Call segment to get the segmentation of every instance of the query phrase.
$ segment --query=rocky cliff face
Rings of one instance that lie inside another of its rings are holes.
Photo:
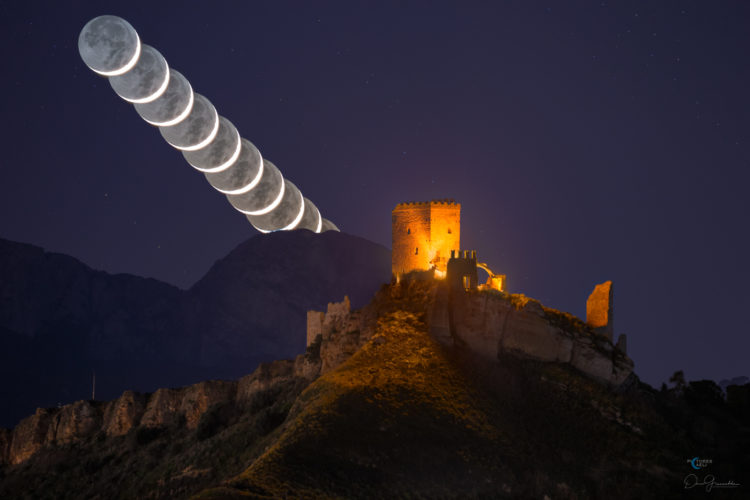
[[[300,354],[295,360],[284,360],[261,364],[253,373],[235,381],[210,380],[180,388],[162,388],[151,394],[142,394],[128,390],[120,397],[110,402],[80,401],[57,408],[38,408],[34,414],[22,420],[12,431],[0,428],[0,465],[10,464],[15,465],[23,463],[41,450],[82,442],[100,433],[109,437],[124,436],[133,430],[144,429],[186,428],[195,431],[204,416],[212,409],[224,405],[235,407],[241,410],[249,408],[257,395],[287,382],[298,380],[307,383],[318,376],[320,369],[320,359]]]
[[[445,286],[435,291],[435,300],[431,308],[430,316],[431,332],[444,344],[463,344],[476,353],[490,360],[496,360],[501,354],[506,353],[548,362],[558,362],[568,364],[600,381],[616,386],[622,384],[633,370],[633,362],[606,337],[595,332],[591,327],[572,315],[544,307],[536,300],[521,296],[515,296],[491,290],[451,294]]]
[[[282,384],[300,380],[307,382],[335,370],[370,341],[378,345],[389,340],[376,334],[381,318],[395,307],[406,308],[425,319],[431,335],[442,344],[468,351],[493,363],[506,354],[569,365],[597,380],[612,385],[621,385],[632,371],[632,361],[616,349],[606,337],[597,334],[581,320],[561,312],[545,308],[535,300],[494,291],[461,292],[452,296],[443,282],[403,279],[401,283],[383,286],[370,304],[353,311],[347,296],[341,303],[329,303],[325,312],[313,315],[308,323],[310,344],[306,353],[293,359],[262,364],[251,374],[234,381],[211,380],[180,388],[163,388],[146,395],[126,390],[121,397],[108,403],[81,401],[59,408],[41,409],[21,422],[10,434],[0,435],[0,451],[7,449],[4,461],[19,465],[41,449],[83,441],[101,432],[109,437],[126,435],[134,429],[186,428],[194,431],[208,412],[223,405],[230,405],[241,410],[252,408],[256,396]]]
[[[187,291],[150,279],[94,271],[71,257],[50,253],[34,246],[0,240],[0,343],[0,392],[6,395],[0,415],[0,426],[11,426],[38,406],[53,406],[85,397],[91,392],[92,371],[96,371],[98,396],[112,399],[125,390],[152,391],[159,387],[178,386],[213,378],[239,378],[263,361],[293,357],[305,350],[305,316],[308,309],[323,307],[332,298],[348,293],[357,307],[367,302],[381,284],[390,280],[390,254],[387,249],[363,239],[333,231],[318,235],[305,230],[255,236],[218,261],[194,287]]]
[[[422,308],[427,317],[431,335],[445,345],[463,347],[490,361],[496,361],[503,353],[543,361],[567,364],[600,381],[615,386],[622,384],[633,371],[633,362],[605,336],[597,333],[591,326],[569,314],[543,307],[537,300],[492,290],[451,293],[444,282],[429,280],[420,284],[406,278],[401,284],[385,287],[373,303],[359,310],[350,311],[347,299],[339,303],[330,303],[325,313],[312,312],[308,324],[308,341],[313,342],[320,331],[319,347],[321,362],[321,372],[325,373],[338,366],[373,336],[377,320],[385,303],[395,298],[412,295],[417,309]]]

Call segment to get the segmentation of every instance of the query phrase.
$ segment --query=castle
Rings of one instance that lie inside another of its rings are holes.
[[[493,289],[505,291],[506,275],[498,275],[492,272],[486,263],[477,262],[476,251],[460,250],[460,217],[461,205],[450,198],[425,202],[411,202],[398,204],[392,211],[392,273],[397,282],[404,275],[413,271],[434,271],[436,278],[447,278],[452,285],[466,289]],[[478,282],[478,268],[483,270],[489,275],[486,283],[480,286]]]
[[[633,363],[626,353],[626,336],[622,333],[615,344],[613,337],[613,289],[611,280],[596,286],[587,301],[585,323],[569,314],[545,307],[540,302],[520,294],[507,294],[505,275],[494,274],[485,263],[478,262],[476,250],[462,250],[460,246],[460,204],[449,199],[397,204],[392,213],[392,286],[409,288],[414,282],[434,280],[433,293],[425,312],[429,332],[437,341],[446,345],[460,345],[489,360],[497,360],[501,353],[514,353],[521,357],[567,364],[603,382],[616,386],[622,384],[632,371]],[[366,306],[371,312],[353,311],[346,296],[341,303],[329,303],[326,312],[307,311],[307,345],[312,346],[318,341],[323,342],[320,353],[324,371],[355,351],[354,335],[374,335],[373,325],[367,319],[375,306]],[[487,282],[479,284],[478,269],[483,269],[488,275]],[[345,332],[341,345],[330,340]]]
[[[415,271],[433,271],[435,278],[445,278],[452,290],[495,290],[506,292],[506,276],[493,273],[487,264],[477,261],[477,251],[460,250],[460,239],[461,205],[451,198],[426,202],[408,202],[399,204],[392,210],[392,275],[398,281],[405,274]],[[613,341],[613,288],[611,280],[596,286],[587,301],[587,316],[586,323],[598,333]],[[480,285],[478,281],[478,269],[482,269],[489,275],[486,283]],[[617,342],[624,353],[626,338],[622,334]]]

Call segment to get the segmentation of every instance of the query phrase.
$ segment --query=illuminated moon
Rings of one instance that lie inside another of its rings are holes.
[[[159,126],[171,126],[179,123],[186,118],[191,113],[194,100],[194,95],[191,87],[189,83],[182,74],[170,68],[169,71],[169,79],[167,87],[162,95],[153,101],[146,103],[135,103],[134,107],[137,113],[147,122],[152,125]]]
[[[320,225],[322,221],[319,211],[315,205],[308,199],[304,197],[304,215],[295,229],[307,229],[316,232],[320,232]]]
[[[281,203],[285,188],[284,180],[282,174],[274,164],[267,160],[263,160],[263,172],[260,180],[255,187],[246,193],[238,195],[227,195],[227,198],[234,208],[247,215],[262,215],[269,212]]]
[[[253,189],[259,183],[263,173],[263,161],[260,153],[255,146],[246,139],[241,139],[241,149],[239,157],[235,163],[225,170],[218,172],[209,172],[205,173],[206,180],[216,189],[224,194],[238,195],[246,193]]]
[[[336,231],[340,231],[337,226],[330,221],[324,218],[322,220],[322,228],[320,232],[330,231],[331,230]]]
[[[141,44],[137,33],[131,25],[123,19],[116,16],[104,15],[93,19],[86,24],[79,35],[78,46],[81,57],[87,66],[97,73],[106,76],[114,76],[124,74],[136,65],[141,51]]]
[[[237,160],[241,152],[242,146],[239,133],[233,124],[227,118],[219,117],[219,128],[215,138],[205,147],[196,151],[183,151],[183,155],[188,163],[199,171],[212,173],[224,171],[233,165]]]
[[[147,45],[143,45],[138,63],[129,71],[122,75],[109,77],[109,82],[116,93],[125,100],[134,103],[146,103],[156,100],[164,93],[169,83],[169,71],[167,63],[163,56],[155,49]]]
[[[296,228],[304,214],[304,199],[298,188],[291,182],[287,179],[284,180],[285,185],[284,194],[280,203],[272,210],[266,214],[258,215],[247,215],[247,218],[254,227],[262,232],[267,232],[281,230],[290,230]]]
[[[153,47],[142,45],[137,33],[127,21],[118,17],[106,15],[93,19],[86,24],[80,34],[78,44],[81,57],[87,66],[95,72],[109,78],[111,87],[123,99],[134,104],[134,108],[147,123],[158,127],[162,136],[171,146],[182,151],[184,157],[191,166],[203,173],[211,186],[223,193],[234,208],[244,214],[253,226],[262,233],[299,229],[306,229],[318,233],[329,230],[339,231],[334,224],[323,218],[315,205],[291,182],[285,179],[276,166],[264,159],[256,147],[241,136],[234,125],[224,117],[220,117],[212,104],[206,97],[195,93],[187,79],[168,65],[164,57]]]
[[[169,144],[178,149],[192,151],[200,149],[208,145],[217,134],[219,126],[219,117],[214,107],[208,99],[196,92],[192,109],[187,118],[175,125],[159,127],[160,133]]]

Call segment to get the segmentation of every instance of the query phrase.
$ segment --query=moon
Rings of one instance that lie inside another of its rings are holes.
[[[135,103],[134,107],[137,113],[149,124],[161,127],[172,126],[181,122],[191,113],[194,102],[194,95],[191,85],[182,74],[170,68],[168,84],[163,94],[153,101],[145,103]]]
[[[284,180],[285,185],[284,194],[279,204],[273,210],[261,215],[246,215],[248,221],[257,229],[262,232],[267,232],[281,230],[290,230],[296,228],[304,214],[304,199],[298,188],[289,179]]]
[[[253,144],[246,139],[241,138],[241,148],[238,160],[228,168],[224,170],[205,173],[206,180],[217,190],[223,194],[238,195],[246,193],[253,189],[259,183],[263,173],[263,162],[261,154]]]
[[[151,46],[142,45],[138,34],[128,22],[116,16],[106,15],[91,19],[79,33],[78,46],[82,60],[92,71],[109,78],[111,87],[123,99],[133,104],[136,111],[147,123],[158,127],[165,141],[180,151],[192,167],[202,172],[211,186],[225,195],[232,206],[245,215],[252,225],[262,232],[282,230],[307,229],[317,233],[328,230],[339,230],[334,224],[322,217],[318,209],[291,181],[287,180],[273,163],[264,159],[256,147],[250,142],[242,138],[234,125],[226,118],[220,117],[214,106],[206,97],[195,93],[187,79],[180,73],[170,68],[163,56]]]
[[[304,213],[302,218],[296,228],[297,229],[307,229],[314,232],[319,233],[321,228],[322,219],[319,211],[315,205],[308,199],[304,197]]]
[[[156,100],[165,92],[169,82],[170,73],[166,60],[157,50],[150,46],[143,45],[138,62],[131,70],[121,75],[109,77],[109,82],[116,93],[125,100],[132,103],[146,103]]]
[[[205,147],[196,151],[183,151],[183,155],[188,163],[197,170],[204,172],[220,172],[229,168],[236,162],[241,152],[242,146],[239,133],[233,124],[227,119],[223,117],[219,117],[219,128],[215,138]]]
[[[340,232],[339,228],[337,226],[327,219],[323,218],[322,221],[322,227],[320,232],[331,231],[335,231]]]
[[[274,164],[267,160],[263,160],[263,172],[260,180],[254,188],[245,193],[237,195],[227,195],[227,199],[234,208],[246,215],[262,215],[271,211],[280,204],[284,195],[285,185],[282,174]]]
[[[136,65],[141,51],[141,42],[135,29],[125,20],[116,16],[104,15],[93,19],[86,24],[79,35],[78,46],[81,57],[86,65],[92,70],[101,75],[108,76],[116,76],[126,73]]]
[[[188,116],[180,122],[174,125],[160,127],[160,132],[167,143],[176,148],[182,150],[195,151],[208,145],[214,138],[218,132],[219,124],[219,117],[214,107],[208,99],[196,92],[192,109]]]

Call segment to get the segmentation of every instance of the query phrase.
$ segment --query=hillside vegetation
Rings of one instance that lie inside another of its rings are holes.
[[[288,376],[256,394],[248,405],[219,404],[206,411],[195,430],[178,424],[154,429],[135,427],[122,438],[100,434],[74,445],[44,449],[20,466],[0,468],[0,498],[155,498],[242,499],[299,498],[591,498],[630,499],[706,497],[702,487],[685,490],[682,481],[693,471],[686,460],[697,455],[714,460],[709,470],[720,481],[734,480],[741,487],[712,492],[724,498],[746,498],[750,463],[750,410],[747,404],[750,385],[729,387],[732,398],[727,402],[714,382],[678,380],[673,388],[657,391],[634,378],[616,391],[564,365],[504,356],[494,362],[479,359],[460,348],[445,348],[429,336],[424,312],[430,296],[429,284],[418,281],[383,287],[368,308],[376,322],[373,335],[345,362],[314,380]],[[305,357],[313,365],[321,351],[318,343]]]
[[[680,403],[674,394],[659,394],[635,380],[628,391],[617,393],[561,365],[540,363],[508,357],[497,363],[485,363],[465,353],[443,349],[428,335],[421,308],[424,291],[417,282],[402,297],[391,293],[392,301],[379,304],[382,312],[374,338],[337,369],[320,377],[300,395],[275,444],[239,476],[224,486],[201,493],[197,498],[488,498],[678,498],[685,493],[682,480],[689,472],[684,459],[705,448],[678,422],[668,422],[669,409]],[[728,438],[744,440],[724,451],[724,471],[739,481],[750,463],[747,452],[748,429],[724,413],[720,418],[738,433]]]

